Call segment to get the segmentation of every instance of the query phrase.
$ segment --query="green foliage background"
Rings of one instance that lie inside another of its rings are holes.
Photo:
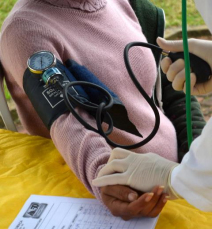
[[[151,0],[155,5],[161,8],[165,11],[166,19],[166,26],[167,28],[175,26],[181,26],[181,15],[182,1],[170,0]],[[187,24],[190,26],[204,25],[204,22],[200,15],[198,11],[196,10],[195,5],[193,0],[187,0]]]

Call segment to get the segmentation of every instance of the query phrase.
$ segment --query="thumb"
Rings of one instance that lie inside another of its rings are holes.
[[[174,52],[178,52],[183,51],[183,41],[181,40],[174,40],[176,41],[170,40],[165,40],[164,38],[158,37],[157,40],[158,45],[164,50]]]

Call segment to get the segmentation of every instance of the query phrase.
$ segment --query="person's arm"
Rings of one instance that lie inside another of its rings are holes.
[[[137,192],[125,186],[115,186],[105,187],[100,189],[91,185],[91,181],[97,176],[99,170],[107,163],[111,149],[104,139],[99,135],[86,129],[75,119],[71,113],[67,112],[56,119],[50,127],[50,134],[55,145],[71,169],[92,194],[93,194],[108,207],[111,212],[126,219],[143,215],[154,216],[160,212],[165,204],[164,200],[165,194],[156,195],[151,200],[145,201],[149,194],[147,193],[138,198]],[[36,51],[45,50],[50,51],[56,55],[57,59],[63,61],[64,55],[64,48],[60,41],[60,37],[56,36],[54,31],[50,31],[42,25],[37,25],[35,22],[24,19],[16,19],[12,24],[3,29],[1,40],[1,55],[3,56],[4,68],[15,80],[14,84],[18,87],[18,93],[21,93],[21,103],[25,105],[21,108],[21,112],[32,116],[30,125],[35,118],[39,118],[23,90],[23,76],[24,72],[27,67],[26,63],[28,58]],[[85,112],[79,110],[80,115],[94,126],[94,119]],[[137,202],[130,204],[134,200],[138,200]],[[122,193],[127,193],[123,198]],[[47,131],[44,125],[41,126]],[[20,102],[16,100],[16,104]],[[43,101],[37,101],[40,103]]]
[[[32,121],[39,118],[39,114],[35,112],[30,101],[23,90],[23,76],[27,66],[27,60],[35,51],[46,50],[53,52],[57,59],[63,62],[64,54],[65,49],[58,34],[33,21],[20,18],[22,19],[16,19],[4,28],[3,29],[1,39],[1,53],[3,66],[10,74],[14,79],[14,83],[18,88],[17,93],[22,94],[22,101],[15,101],[19,106],[19,102],[26,104],[26,107],[22,106],[20,112],[26,114],[30,111],[33,111]],[[93,132],[88,130],[83,126],[73,117],[71,113],[67,112],[62,115],[54,121],[50,128],[50,135],[56,147],[72,170],[83,183],[91,193],[92,193],[99,199],[101,199],[100,189],[91,186],[91,180],[95,178],[96,174],[101,167],[106,164],[110,155],[111,148],[101,136]],[[95,126],[94,119],[81,110],[80,115],[84,117],[88,122]],[[45,129],[44,125],[41,126]],[[42,101],[38,101],[39,104]]]

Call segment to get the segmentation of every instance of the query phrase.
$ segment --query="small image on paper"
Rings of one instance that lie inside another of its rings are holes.
[[[25,218],[36,218],[36,219],[40,218],[40,217],[44,211],[48,204],[42,203],[32,202],[27,210],[23,216]]]

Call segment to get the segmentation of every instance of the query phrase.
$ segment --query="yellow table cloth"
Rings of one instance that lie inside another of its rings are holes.
[[[4,130],[0,130],[0,229],[7,229],[19,212],[24,204],[31,194],[44,195],[62,196],[86,198],[94,198],[74,175],[64,161],[54,146],[51,140],[43,138]],[[185,200],[178,200],[176,201],[170,201],[167,203],[160,216],[155,229],[212,229],[212,213],[204,213],[188,204]]]

